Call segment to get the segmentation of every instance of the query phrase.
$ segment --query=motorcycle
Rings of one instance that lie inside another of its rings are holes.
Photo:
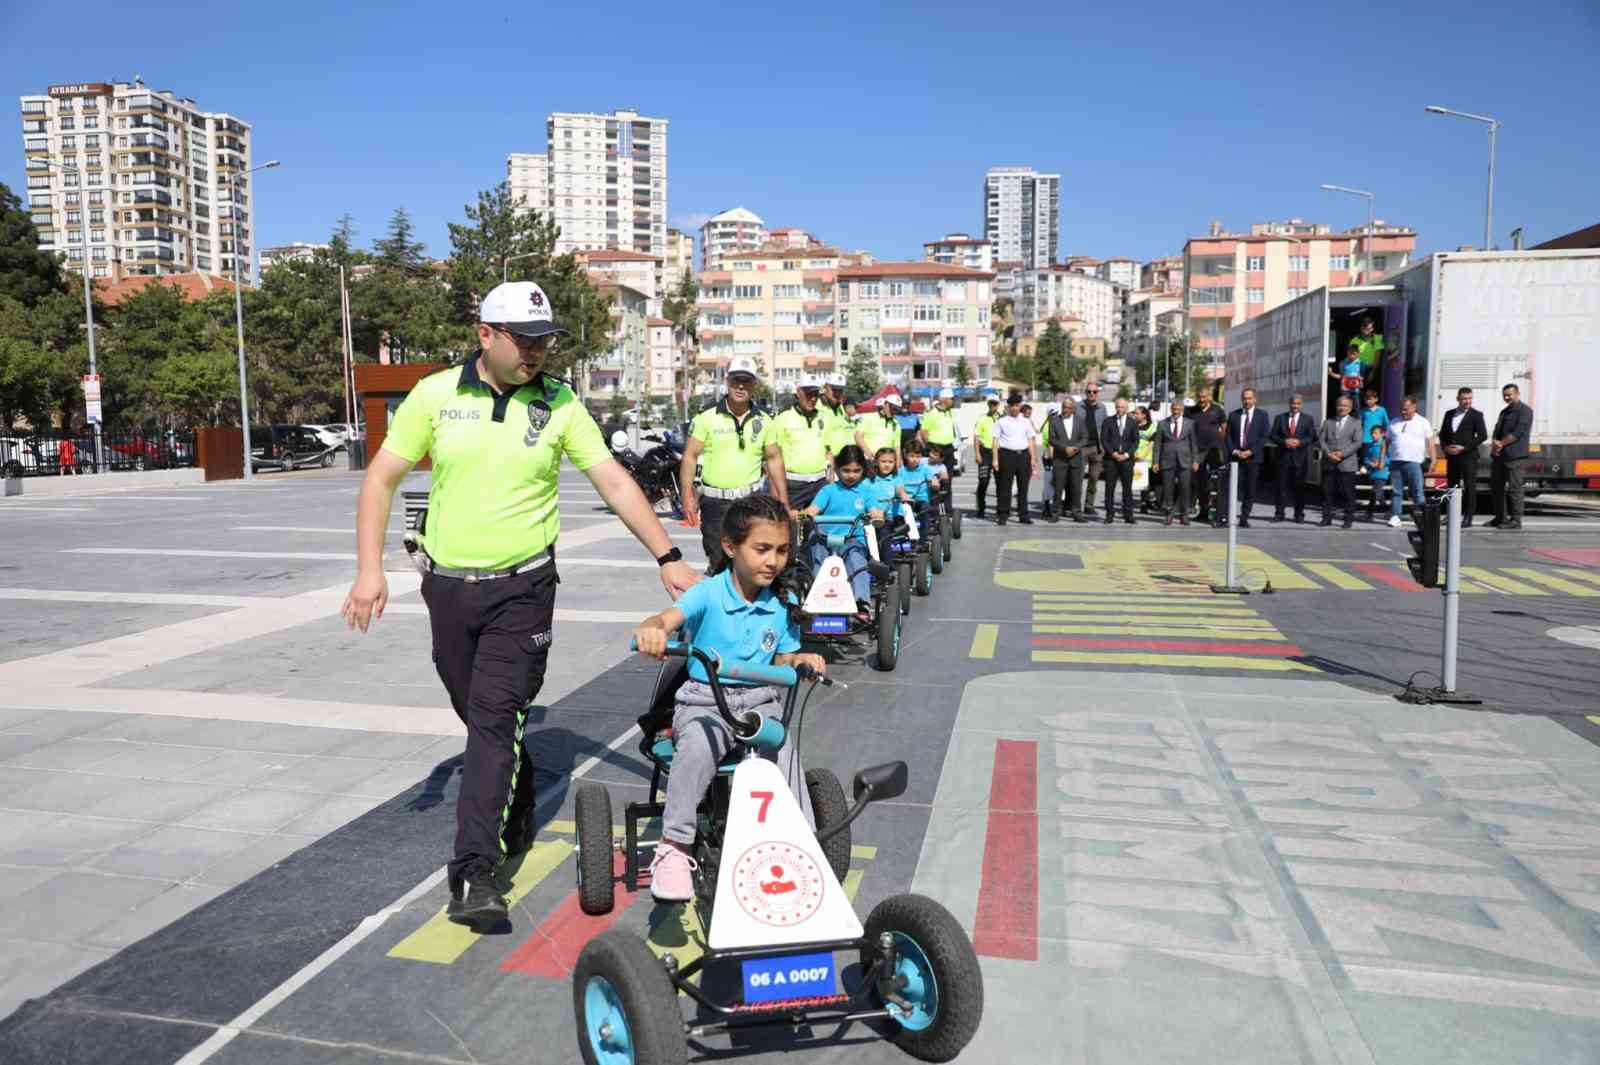
[[[668,430],[664,434],[650,433],[641,436],[641,446],[646,446],[642,455],[630,449],[627,431],[612,432],[609,443],[614,457],[630,474],[651,506],[657,509],[664,500],[669,504],[671,515],[682,515],[679,472],[684,446],[681,434]]]

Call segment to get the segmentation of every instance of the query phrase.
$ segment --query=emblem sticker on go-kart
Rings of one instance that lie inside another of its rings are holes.
[[[817,912],[823,898],[824,882],[820,869],[811,856],[791,844],[780,842],[762,842],[748,849],[736,862],[732,874],[732,886],[741,909],[755,920],[774,927],[794,926],[807,920]]]

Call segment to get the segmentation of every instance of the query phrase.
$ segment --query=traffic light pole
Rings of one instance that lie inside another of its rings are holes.
[[[1458,633],[1459,629],[1460,566],[1461,556],[1461,510],[1462,488],[1458,486],[1447,491],[1445,497],[1447,508],[1447,528],[1444,553],[1446,569],[1442,655],[1441,690],[1446,697],[1453,695],[1456,690]]]
[[[1249,590],[1236,582],[1237,568],[1236,564],[1238,513],[1237,477],[1240,463],[1233,461],[1227,465],[1227,512],[1228,516],[1224,584],[1211,584],[1210,589],[1214,594],[1249,594]]]

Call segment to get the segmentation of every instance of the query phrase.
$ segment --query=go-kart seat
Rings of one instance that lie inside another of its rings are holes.
[[[637,719],[642,735],[640,746],[641,753],[664,772],[669,772],[675,751],[672,729],[672,723],[678,689],[688,680],[688,659],[671,656],[661,663],[649,709]],[[737,751],[733,751],[718,765],[719,774],[731,774],[743,756]]]

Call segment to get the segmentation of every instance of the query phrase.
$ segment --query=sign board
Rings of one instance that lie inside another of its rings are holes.
[[[1256,389],[1258,405],[1269,410],[1285,409],[1291,396],[1300,395],[1312,409],[1321,409],[1327,362],[1328,298],[1327,288],[1319,288],[1233,328],[1228,332],[1225,359],[1225,377],[1229,394],[1238,397],[1247,386]]]
[[[109,94],[112,90],[112,85],[105,83],[78,83],[72,84],[53,85],[48,88],[48,95],[52,97],[93,94],[98,95]]]
[[[83,376],[82,383],[86,406],[86,419],[91,424],[98,424],[102,422],[101,385],[101,376],[97,374]]]

